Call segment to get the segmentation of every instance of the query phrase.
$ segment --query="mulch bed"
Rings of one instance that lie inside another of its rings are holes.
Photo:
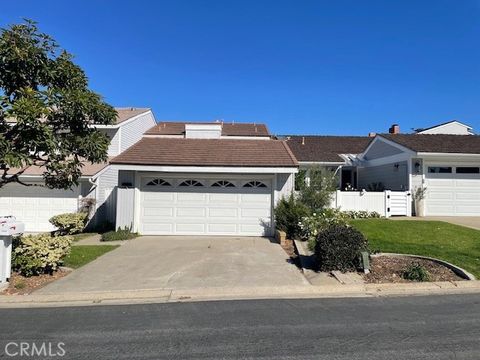
[[[413,263],[417,263],[425,267],[429,274],[429,281],[456,281],[465,280],[457,275],[450,269],[435,262],[429,260],[406,257],[381,256],[377,257],[372,257],[370,265],[370,273],[364,275],[364,280],[368,283],[407,283],[412,281],[407,280],[402,277],[403,272]]]
[[[0,293],[0,295],[25,295],[29,294],[35,290],[41,288],[49,283],[65,276],[72,271],[71,270],[62,268],[55,272],[51,275],[45,274],[29,277],[25,277],[19,274],[20,273],[13,272],[9,281],[11,283],[7,289]]]

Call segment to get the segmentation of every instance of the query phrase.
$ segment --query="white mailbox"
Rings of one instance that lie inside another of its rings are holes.
[[[4,283],[10,278],[11,274],[11,263],[12,241],[12,237],[23,233],[25,228],[23,223],[17,221],[14,216],[0,216],[0,283]]]

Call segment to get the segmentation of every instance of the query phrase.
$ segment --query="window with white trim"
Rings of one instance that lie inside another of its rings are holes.
[[[192,179],[187,179],[189,180],[185,180],[178,185],[181,187],[203,187],[204,185],[199,181]]]
[[[167,181],[163,179],[157,178],[158,179],[154,179],[146,183],[148,184],[145,185],[150,186],[171,186],[171,184]]]
[[[220,187],[225,188],[229,187],[231,188],[236,186],[231,182],[227,180],[220,180],[215,182],[210,186],[213,187]]]
[[[260,181],[252,180],[254,181],[250,181],[244,184],[243,187],[248,188],[266,188],[267,186],[266,184]]]

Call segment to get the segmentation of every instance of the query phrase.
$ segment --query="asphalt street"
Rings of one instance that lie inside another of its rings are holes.
[[[49,358],[41,355],[56,355],[55,358],[72,359],[236,359],[251,358],[274,359],[436,359],[480,359],[480,295],[445,296],[295,300],[267,300],[203,302],[31,309],[0,309],[0,358]],[[39,352],[32,355],[32,349]]]

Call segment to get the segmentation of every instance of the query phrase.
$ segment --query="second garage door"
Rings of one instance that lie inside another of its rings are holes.
[[[427,216],[480,216],[480,166],[447,165],[428,165],[426,169],[426,185],[427,191],[425,205],[426,205],[425,212]]]
[[[80,191],[78,187],[73,190],[54,190],[39,186],[25,186],[13,183],[7,185],[0,190],[0,216],[13,215],[20,221],[25,223],[25,230],[28,232],[44,232],[54,230],[54,227],[50,224],[49,219],[53,216],[58,214],[76,212],[78,208],[78,198]]]
[[[150,235],[241,235],[260,236],[271,235],[271,179],[217,179],[144,177],[141,182],[139,230],[141,234]]]

